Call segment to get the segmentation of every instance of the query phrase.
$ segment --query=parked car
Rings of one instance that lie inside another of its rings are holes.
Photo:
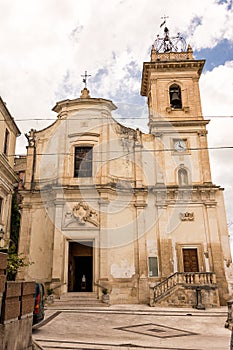
[[[43,284],[39,283],[35,283],[35,287],[34,302],[33,321],[33,325],[34,325],[40,322],[44,319],[44,301],[45,297],[44,288]]]

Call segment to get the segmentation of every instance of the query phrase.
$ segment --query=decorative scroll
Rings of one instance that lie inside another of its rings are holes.
[[[87,203],[83,202],[80,202],[74,206],[72,210],[73,211],[68,211],[65,213],[64,222],[64,226],[66,227],[74,223],[81,225],[85,225],[86,223],[90,223],[95,226],[97,227],[99,224],[99,218],[97,212],[89,207]]]
[[[35,145],[35,136],[36,130],[34,129],[32,129],[27,133],[25,135],[28,141],[28,145],[31,147],[34,147]]]
[[[80,224],[84,224],[87,222],[88,222],[96,226],[98,226],[98,216],[95,210],[91,209],[90,208],[85,202],[79,202],[78,204],[73,207],[73,214],[76,219],[79,223]]]

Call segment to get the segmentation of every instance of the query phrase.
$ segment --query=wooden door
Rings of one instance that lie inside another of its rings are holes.
[[[183,260],[184,272],[199,272],[198,260],[197,249],[183,249]]]

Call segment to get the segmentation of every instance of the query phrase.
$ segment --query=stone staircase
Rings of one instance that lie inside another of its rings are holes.
[[[97,294],[94,292],[67,292],[69,293],[62,294],[59,299],[54,299],[54,303],[49,303],[47,306],[58,309],[70,308],[91,307],[105,307],[109,305],[107,304],[102,302],[102,300],[98,299]]]
[[[195,272],[189,273],[182,273],[176,272],[161,282],[151,287],[150,288],[150,306],[158,305],[163,306],[190,307],[190,306],[194,307],[197,303],[197,288],[200,292],[200,296],[208,307],[219,307],[219,298],[218,289],[216,281],[216,277],[215,273],[210,272],[204,273],[199,273]]]

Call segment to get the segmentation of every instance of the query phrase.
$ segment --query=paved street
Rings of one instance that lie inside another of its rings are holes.
[[[180,350],[199,350],[203,349],[230,350],[230,338],[231,332],[223,327],[227,317],[226,307],[201,311],[193,309],[159,308],[154,308],[144,305],[116,305],[111,307],[89,308],[57,309],[49,307],[46,311],[46,319],[41,325],[36,327],[33,331],[33,338],[37,345],[43,349],[49,350],[56,349],[75,349],[79,350],[84,349],[113,350],[124,349],[137,350],[141,349]]]

